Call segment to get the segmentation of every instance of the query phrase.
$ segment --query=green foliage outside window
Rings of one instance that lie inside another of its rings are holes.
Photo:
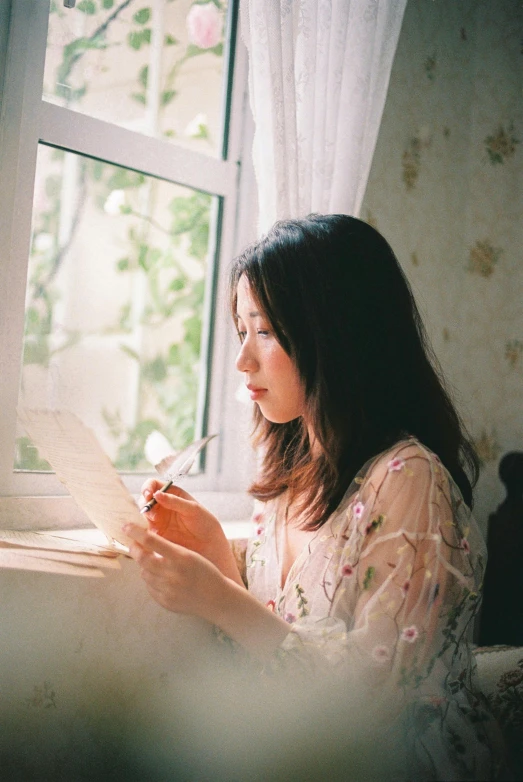
[[[120,197],[115,213],[132,217],[127,231],[125,252],[113,261],[121,279],[137,273],[142,274],[147,293],[139,325],[151,329],[159,328],[175,316],[182,325],[182,337],[146,360],[125,343],[125,337],[134,329],[131,302],[125,303],[105,333],[122,336],[120,349],[139,365],[138,413],[133,427],[125,426],[120,410],[102,409],[103,420],[117,447],[115,466],[124,471],[147,467],[143,457],[145,439],[152,430],[160,429],[177,449],[193,440],[197,405],[203,305],[211,210],[211,195],[196,191],[170,199],[167,210],[163,207],[163,223],[156,219],[154,207],[158,183],[136,172],[118,168],[97,160],[80,158],[77,180],[78,196],[69,239],[62,246],[58,241],[61,203],[61,175],[53,170],[45,179],[46,210],[39,210],[33,229],[31,269],[26,310],[23,364],[47,368],[55,354],[79,345],[88,335],[60,326],[60,339],[53,331],[55,310],[61,296],[54,281],[73,239],[86,204],[87,192],[101,211],[115,192]],[[121,43],[134,51],[149,45],[151,38],[151,9],[133,0],[80,0],[75,9],[87,15],[107,13],[91,37],[79,37],[64,47],[57,73],[55,93],[71,106],[89,92],[89,83],[73,87],[70,77],[87,50],[107,48],[107,30],[124,8],[134,5],[133,26]],[[206,51],[190,43],[167,75],[159,103],[164,107],[176,98],[176,79],[181,63]],[[26,437],[17,441],[16,469],[35,470],[49,469]],[[140,66],[132,99],[145,103],[148,74],[147,66]],[[148,188],[148,209],[141,210],[134,205],[141,200],[132,195]],[[66,153],[55,149],[51,155],[58,172]],[[181,257],[189,258],[197,274],[188,275]],[[64,14],[61,4],[52,1],[51,13]],[[210,50],[218,57],[222,54],[222,43]],[[164,44],[170,47],[178,42],[167,35]],[[159,411],[157,416],[143,413],[145,407]],[[163,236],[163,242],[153,240]]]

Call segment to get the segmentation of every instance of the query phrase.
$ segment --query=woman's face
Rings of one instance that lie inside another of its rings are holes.
[[[237,290],[237,327],[242,344],[236,360],[236,368],[244,374],[245,383],[250,393],[251,399],[257,403],[264,417],[274,423],[286,423],[304,414],[306,405],[304,387],[295,364],[279,343],[268,319],[253,296],[248,280],[243,274],[239,280]]]

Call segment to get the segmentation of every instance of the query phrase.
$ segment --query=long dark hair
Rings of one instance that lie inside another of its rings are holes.
[[[472,488],[478,478],[479,460],[446,389],[437,360],[431,349],[412,291],[390,246],[374,227],[347,215],[310,215],[303,219],[278,221],[266,236],[246,249],[234,262],[231,273],[231,306],[235,316],[237,283],[245,274],[255,298],[269,320],[282,347],[295,362],[305,387],[307,409],[306,416],[281,425],[267,421],[255,405],[255,443],[263,447],[264,456],[260,475],[250,489],[254,497],[266,502],[288,491],[307,511],[307,528],[319,528],[335,510],[354,476],[367,460],[407,436],[413,436],[437,454],[460,489],[465,502],[472,507]],[[311,423],[321,454],[312,456],[305,420]]]

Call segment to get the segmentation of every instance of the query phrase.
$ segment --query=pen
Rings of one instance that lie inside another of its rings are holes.
[[[174,481],[183,477],[188,474],[197,456],[210,440],[218,435],[209,435],[185,447],[181,452],[170,454],[155,465],[155,468],[162,478],[170,478],[158,491],[165,493],[173,485]],[[148,513],[158,502],[153,498],[140,509],[140,513]]]
[[[156,499],[153,497],[149,502],[140,509],[140,513],[145,513],[150,511],[157,503]],[[173,484],[173,480],[169,480],[158,490],[162,492],[166,492]]]

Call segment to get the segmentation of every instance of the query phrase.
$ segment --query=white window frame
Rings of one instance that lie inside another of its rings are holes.
[[[251,504],[244,491],[252,471],[253,460],[247,443],[249,410],[234,399],[240,380],[234,369],[235,342],[225,305],[228,261],[255,235],[255,189],[250,156],[252,125],[247,98],[247,54],[238,31],[230,106],[227,159],[212,157],[90,117],[42,100],[42,91],[50,0],[0,0],[0,248],[0,465],[0,528],[32,529],[84,525],[87,519],[72,501],[54,474],[13,472],[17,408],[22,362],[26,287],[29,256],[37,149],[40,142],[137,170],[136,160],[142,173],[199,189],[221,197],[222,218],[216,257],[220,257],[215,280],[217,311],[207,325],[213,329],[212,355],[203,358],[212,369],[207,411],[207,432],[219,432],[218,444],[208,449],[203,472],[186,478],[185,487],[227,520],[246,518]],[[144,476],[132,474],[122,476],[129,490],[137,495]]]

